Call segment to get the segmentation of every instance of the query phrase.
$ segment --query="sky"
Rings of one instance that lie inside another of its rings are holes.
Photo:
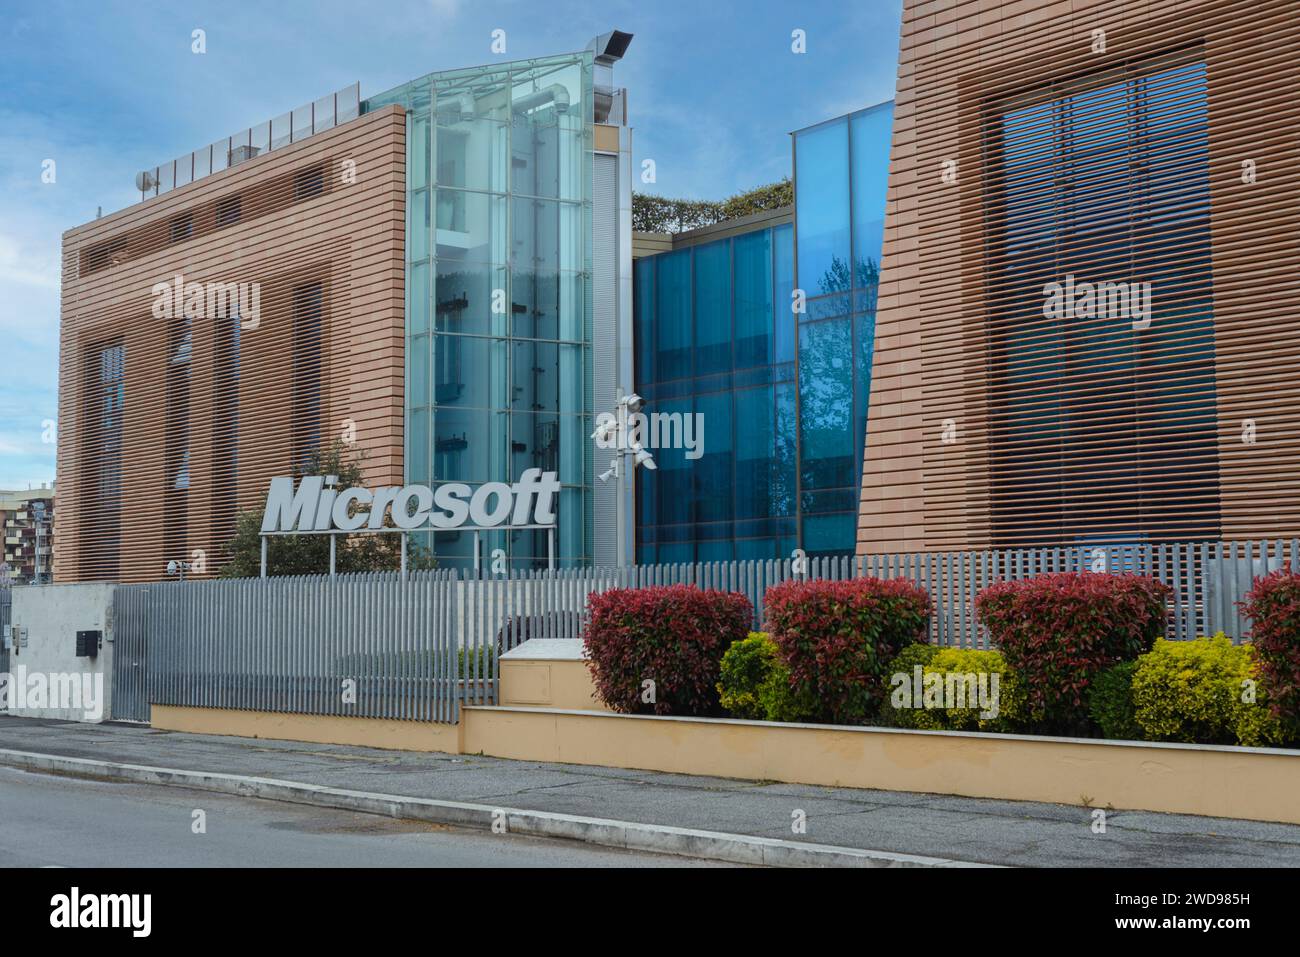
[[[789,132],[893,97],[902,0],[691,1],[679,0],[420,0],[209,2],[14,2],[6,0],[0,22],[0,235],[0,489],[22,489],[54,479],[61,235],[70,228],[138,201],[134,174],[359,81],[363,99],[428,72],[579,50],[594,36],[616,28],[635,35],[626,56],[615,68],[615,84],[627,88],[636,167],[653,158],[658,181],[643,191],[684,198],[721,198],[790,175]],[[494,30],[505,30],[505,54],[491,51]],[[792,52],[794,30],[804,31],[806,51]],[[193,53],[194,30],[202,30],[206,53]]]

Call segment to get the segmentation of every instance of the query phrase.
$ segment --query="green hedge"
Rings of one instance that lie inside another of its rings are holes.
[[[1151,653],[1100,671],[1088,693],[1089,714],[1105,738],[1273,746],[1290,743],[1285,724],[1273,715],[1260,679],[1255,652],[1250,644],[1235,645],[1221,634],[1192,641],[1157,640]],[[880,725],[923,730],[974,730],[1011,733],[1042,729],[1031,718],[1023,684],[998,651],[942,647],[914,642],[893,658],[881,680],[884,700],[877,720]],[[722,658],[717,688],[722,706],[734,717],[780,722],[816,720],[818,703],[791,690],[790,673],[775,642],[766,633],[756,632],[732,644]],[[990,698],[975,698],[982,676],[986,694],[992,696],[994,675],[997,679],[996,716]],[[916,698],[916,669],[920,667],[921,699]],[[963,691],[968,695],[964,703],[956,695]]]
[[[1098,674],[1089,690],[1089,714],[1107,739],[1142,740],[1143,730],[1136,720],[1132,695],[1133,676],[1138,666],[1138,660],[1122,662],[1107,669]]]

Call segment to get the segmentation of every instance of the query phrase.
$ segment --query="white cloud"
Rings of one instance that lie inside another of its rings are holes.
[[[60,284],[60,268],[57,258],[47,249],[43,254],[30,247],[25,248],[12,236],[0,232],[0,289],[9,282],[58,291]]]

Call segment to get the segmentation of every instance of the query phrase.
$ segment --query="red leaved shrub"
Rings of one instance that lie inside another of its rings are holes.
[[[810,703],[818,720],[841,724],[862,723],[877,714],[884,688],[880,679],[887,665],[907,645],[925,639],[930,606],[928,593],[906,581],[862,578],[844,581],[787,581],[770,587],[765,594],[766,627],[790,673],[791,691]]]
[[[714,590],[702,590],[689,584],[633,589],[616,589],[589,595],[584,642],[597,692],[606,705],[618,712],[707,716],[721,713],[717,688],[721,659],[733,642],[746,638],[752,627],[752,605],[743,594]]]
[[[1173,589],[1151,577],[1084,572],[1042,574],[1025,580],[999,582],[980,591],[976,597],[976,610],[1008,665],[1024,680],[1030,713],[1053,730],[1082,734],[1089,727],[1086,694],[1096,674],[1116,663],[1135,659],[1150,649],[1165,627],[1165,604]]]
[[[1251,642],[1254,648],[1262,684],[1266,688],[1273,714],[1294,727],[1300,727],[1300,574],[1291,569],[1283,569],[1256,579],[1242,606],[1243,610],[1252,620]]]

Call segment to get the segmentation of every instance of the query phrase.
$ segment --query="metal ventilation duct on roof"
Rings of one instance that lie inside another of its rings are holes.
[[[595,52],[593,76],[593,83],[595,122],[602,123],[609,121],[614,99],[613,72],[613,64],[622,58],[629,46],[634,35],[621,31],[613,30],[594,38],[586,48]],[[620,117],[616,122],[624,122]]]

